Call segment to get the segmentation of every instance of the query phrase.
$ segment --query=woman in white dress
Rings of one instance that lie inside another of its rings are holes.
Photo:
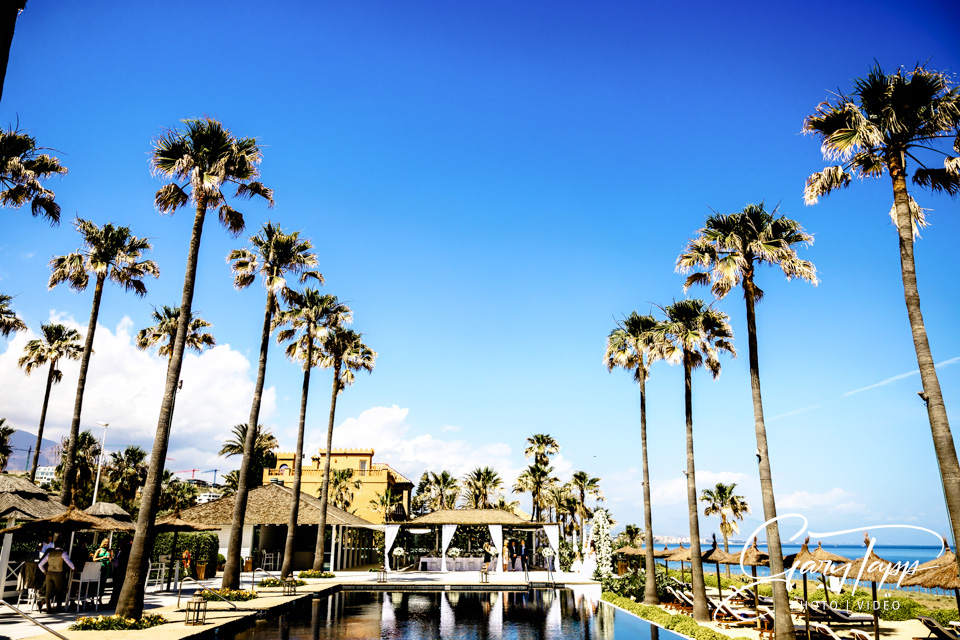
[[[582,573],[583,569],[583,563],[579,552],[576,552],[574,561],[571,563],[570,571],[574,573]]]
[[[595,549],[591,541],[585,555],[582,572],[586,577],[592,577],[597,568],[597,557]]]

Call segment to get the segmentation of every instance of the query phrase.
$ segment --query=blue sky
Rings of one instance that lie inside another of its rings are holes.
[[[0,286],[34,330],[53,315],[86,325],[91,295],[46,289],[48,258],[77,248],[73,216],[130,225],[135,234],[151,237],[162,274],[142,301],[111,287],[104,296],[93,366],[102,382],[87,397],[83,426],[110,421],[112,442],[151,445],[161,387],[162,361],[131,350],[128,337],[147,323],[151,306],[179,302],[191,214],[159,217],[152,203],[158,182],[146,166],[152,138],[184,118],[208,115],[264,145],[263,181],[276,190],[276,209],[244,202],[248,236],[269,219],[314,240],[327,290],[350,303],[356,326],[379,353],[378,368],[340,396],[335,444],[366,445],[406,474],[494,464],[509,481],[521,466],[524,437],[549,432],[561,442],[560,476],[580,468],[602,478],[608,506],[620,524],[640,521],[638,397],[627,373],[608,374],[601,363],[604,338],[620,315],[684,297],[674,258],[712,209],[729,213],[761,199],[800,221],[817,239],[806,253],[823,279],[818,288],[762,273],[766,297],[759,310],[761,369],[775,483],[782,510],[803,512],[814,531],[903,522],[943,531],[947,521],[917,374],[847,395],[917,369],[903,302],[889,181],[858,183],[810,208],[801,202],[804,178],[824,166],[817,141],[800,134],[802,121],[832,90],[845,89],[876,60],[887,70],[928,60],[930,69],[957,70],[956,5],[942,1],[919,13],[892,2],[849,3],[816,17],[809,4],[790,2],[758,8],[699,3],[438,3],[284,3],[265,13],[262,3],[172,2],[161,5],[30,3],[17,24],[0,114],[56,150],[71,173],[51,184],[63,209],[63,224],[52,229],[25,211],[3,211],[7,229],[0,240]],[[210,219],[205,230],[195,302],[223,347],[186,363],[169,468],[234,468],[238,461],[215,459],[220,438],[247,416],[264,299],[261,286],[234,292],[224,256],[245,241],[231,238]],[[760,522],[742,299],[736,292],[718,305],[731,316],[741,358],[726,361],[718,382],[701,373],[694,380],[695,432],[699,486],[734,480],[757,509],[742,528],[749,531]],[[916,192],[932,223],[916,246],[923,310],[950,417],[957,423],[960,339],[954,331],[958,285],[949,267],[958,228],[957,201]],[[656,533],[686,535],[682,371],[658,364],[649,383],[648,417]],[[24,377],[13,365],[26,337],[0,342],[0,375],[5,386],[0,412],[20,428],[35,429],[44,380]],[[268,396],[263,417],[290,451],[299,407],[300,372],[273,348],[267,373]],[[318,445],[326,425],[330,374],[315,375],[307,442]],[[57,438],[69,424],[76,377],[67,370],[47,426]],[[887,533],[889,542],[919,539],[911,533]],[[715,520],[700,519],[704,535],[718,528]]]

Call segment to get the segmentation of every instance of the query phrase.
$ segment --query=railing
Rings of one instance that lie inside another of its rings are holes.
[[[258,567],[253,569],[251,576],[251,592],[254,588],[255,582],[255,578],[257,571],[259,571],[265,574],[274,579],[281,580],[269,572],[264,569]]]
[[[20,616],[38,626],[49,633],[62,640],[69,640],[68,638],[42,623],[20,609],[4,600],[0,599],[0,604],[4,605]]]
[[[389,472],[385,469],[352,469],[354,477],[380,476]],[[288,476],[292,477],[294,474],[294,469],[285,469],[281,470],[275,469],[271,469],[267,470],[267,477],[279,477]],[[310,468],[308,469],[302,469],[302,477],[313,476],[323,476],[323,470]]]
[[[225,602],[234,610],[238,610],[238,607],[232,602],[223,597],[214,590],[203,585],[191,577],[185,575],[181,580],[178,587],[178,595],[177,606],[179,609],[183,582],[188,580],[196,584],[201,587],[200,592],[208,591],[215,597]]]

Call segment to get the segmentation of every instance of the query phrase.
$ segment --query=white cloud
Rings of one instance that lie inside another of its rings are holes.
[[[131,319],[125,316],[113,330],[99,324],[97,328],[84,397],[81,429],[95,429],[98,421],[108,422],[107,448],[116,445],[136,444],[150,451],[154,440],[168,361],[152,352],[139,351],[133,344],[134,327]],[[249,404],[253,389],[250,363],[245,356],[226,345],[219,345],[199,355],[190,353],[185,356],[181,376],[183,388],[178,394],[169,448],[167,468],[175,470],[191,468],[212,469],[219,463],[225,470],[239,465],[239,460],[224,461],[215,455],[235,424],[245,422],[249,416]],[[22,332],[8,342],[6,351],[0,355],[0,386],[4,391],[0,413],[16,428],[35,433],[44,392],[45,372],[39,370],[28,378],[16,364],[26,343],[37,336],[30,332]],[[73,412],[79,368],[79,362],[60,362],[64,380],[52,390],[44,436],[57,442],[68,432]],[[276,407],[276,393],[273,387],[264,390],[260,421],[267,424]],[[50,321],[63,323],[85,333],[86,328],[65,314],[51,312]]]
[[[445,425],[441,427],[441,431],[444,432],[458,432],[462,429],[458,426],[450,425]]]
[[[844,393],[842,397],[846,397],[872,389],[879,387],[888,385],[900,380],[920,374],[918,369],[910,372],[893,376],[874,384]],[[935,368],[943,368],[951,365],[960,362],[960,357],[955,357],[936,364]]]
[[[861,511],[866,507],[862,504],[853,501],[854,493],[836,487],[822,493],[813,493],[806,491],[798,491],[782,497],[778,497],[777,502],[778,510],[783,509],[797,510],[808,517],[815,515],[809,512],[815,509],[826,509],[846,513],[853,513]]]
[[[497,470],[506,485],[511,485],[519,471],[510,446],[500,442],[477,444],[461,439],[442,439],[426,433],[416,433],[407,420],[410,410],[394,405],[390,407],[375,407],[365,410],[357,417],[349,417],[334,428],[334,448],[364,447],[376,449],[375,460],[385,461],[416,483],[424,469],[436,472],[447,470],[460,478],[475,467],[490,466]],[[316,451],[323,443],[322,435],[317,434],[316,440],[309,444]]]

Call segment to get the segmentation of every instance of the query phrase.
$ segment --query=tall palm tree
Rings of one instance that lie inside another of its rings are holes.
[[[60,207],[56,202],[54,193],[43,186],[41,182],[55,175],[61,176],[67,173],[67,169],[61,165],[58,159],[45,153],[38,153],[46,149],[37,146],[35,138],[17,129],[11,128],[7,130],[0,130],[0,206],[18,208],[30,201],[31,212],[34,217],[40,216],[50,221],[51,225],[59,225]]]
[[[0,418],[0,473],[4,472],[7,465],[12,454],[12,450],[10,438],[15,431],[13,427],[7,424],[6,418]]]
[[[715,378],[720,375],[721,367],[718,357],[721,352],[736,355],[732,342],[733,335],[726,315],[706,305],[702,300],[693,299],[680,301],[663,308],[666,318],[657,330],[658,339],[663,346],[665,359],[673,361],[681,360],[684,369],[687,467],[686,472],[688,505],[690,529],[692,588],[694,600],[693,618],[698,621],[709,620],[702,566],[694,462],[692,400],[692,371],[704,365]]]
[[[113,486],[113,491],[122,507],[130,513],[134,509],[137,493],[146,481],[148,465],[146,461],[147,451],[135,445],[128,445],[122,452],[118,451],[110,454],[110,461],[105,471]]]
[[[277,314],[275,326],[292,326],[277,333],[278,342],[290,342],[286,350],[288,358],[301,361],[304,372],[294,469],[293,496],[299,496],[301,490],[302,474],[303,446],[311,369],[317,365],[320,351],[317,341],[320,332],[324,332],[333,326],[339,326],[352,320],[352,312],[347,306],[339,302],[335,296],[320,294],[316,289],[308,288],[301,293],[292,291],[288,293],[288,307]],[[294,553],[294,545],[299,508],[299,499],[294,499],[291,504],[281,577],[285,579],[291,573]]]
[[[513,492],[530,492],[532,500],[531,520],[535,522],[541,521],[541,513],[544,502],[543,497],[549,488],[559,481],[552,475],[554,468],[534,462],[523,470],[518,476],[513,486]]]
[[[630,546],[636,546],[636,543],[640,540],[644,533],[644,530],[633,524],[626,524],[622,536],[625,543]]]
[[[566,521],[566,517],[573,512],[565,512],[565,505],[567,500],[573,498],[570,486],[566,484],[555,483],[548,488],[544,494],[544,502],[549,510],[548,519],[553,521],[555,516],[563,525]]]
[[[9,304],[13,297],[5,294],[0,294],[0,336],[7,337],[12,333],[19,331],[26,330],[27,326],[16,314],[12,309]]]
[[[235,495],[237,486],[239,481],[239,470],[235,469],[226,474],[223,475],[223,482],[222,487],[223,491],[223,495],[228,496]]]
[[[775,576],[784,570],[775,502],[761,394],[755,305],[762,300],[764,293],[755,282],[757,267],[763,265],[778,267],[788,280],[795,278],[817,285],[816,269],[813,264],[797,256],[797,247],[812,244],[813,239],[798,222],[777,214],[777,209],[769,213],[762,202],[747,205],[741,212],[727,215],[715,214],[708,217],[704,226],[688,244],[677,260],[677,269],[682,272],[700,268],[686,279],[685,289],[695,284],[712,285],[712,291],[719,300],[737,286],[742,286],[746,305],[750,374],[757,446],[759,453],[759,471],[765,520],[770,523],[766,530],[771,559],[771,571]],[[775,601],[775,617],[781,619],[781,634],[793,629],[790,618],[788,597],[785,584],[777,581],[774,585]]]
[[[146,287],[143,281],[146,276],[159,277],[159,269],[153,260],[141,260],[143,253],[152,249],[148,239],[135,237],[128,227],[117,227],[109,222],[100,227],[89,221],[78,218],[75,222],[75,226],[85,245],[73,253],[53,258],[50,263],[52,272],[49,282],[50,289],[65,281],[74,291],[84,291],[88,286],[91,273],[95,278],[93,303],[82,354],[74,410],[66,452],[64,480],[60,501],[66,506],[70,505],[74,492],[73,481],[75,476],[73,472],[74,458],[77,454],[77,438],[79,433],[84,392],[95,332],[105,282],[109,280],[142,297],[146,294]]]
[[[558,453],[560,449],[559,445],[553,437],[548,434],[534,434],[526,439],[526,446],[524,453],[526,458],[534,458],[534,462],[543,466],[549,466],[549,456]]]
[[[67,474],[72,473],[70,504],[83,508],[89,507],[92,500],[94,481],[98,462],[101,452],[101,443],[88,429],[79,433],[76,439],[76,453],[73,460],[69,460],[67,454],[68,436],[61,440],[60,449],[61,453],[60,462],[55,469],[56,476],[60,481],[61,487],[67,484]]]
[[[461,485],[461,496],[466,506],[470,508],[483,509],[492,508],[495,497],[502,490],[503,483],[498,473],[492,468],[488,466],[481,468],[476,468],[464,476]]]
[[[804,131],[820,138],[825,157],[842,162],[807,178],[804,196],[807,204],[814,204],[822,196],[849,185],[853,176],[881,178],[885,171],[891,178],[894,200],[890,214],[897,227],[904,297],[919,368],[935,451],[940,470],[945,499],[954,535],[960,533],[960,466],[921,312],[914,253],[915,230],[925,225],[923,210],[907,191],[908,159],[917,165],[911,178],[915,185],[955,196],[960,192],[960,159],[938,148],[944,139],[954,138],[953,151],[960,155],[960,88],[953,85],[945,74],[918,66],[911,72],[898,71],[887,76],[877,64],[866,78],[856,79],[852,96],[841,95],[824,102],[804,122]],[[928,150],[944,156],[942,169],[920,159]]]
[[[180,307],[163,306],[159,309],[155,308],[151,316],[156,324],[140,330],[137,334],[135,341],[137,348],[144,350],[156,346],[158,355],[168,358],[172,357],[174,344],[180,315]],[[208,327],[213,326],[198,315],[191,313],[189,318],[185,346],[190,349],[199,353],[206,347],[216,346],[216,341],[213,335],[204,331]]]
[[[493,505],[492,508],[516,514],[520,507],[520,501],[510,501],[501,495]]]
[[[164,391],[146,484],[141,497],[141,507],[127,569],[128,573],[118,603],[117,613],[129,617],[138,618],[142,615],[144,586],[152,541],[152,529],[156,514],[168,444],[175,393],[179,383],[189,322],[192,317],[192,304],[203,224],[208,210],[217,208],[220,221],[234,237],[244,230],[243,215],[231,206],[222,190],[225,185],[236,185],[235,198],[259,197],[274,205],[273,192],[257,180],[261,152],[254,138],[236,138],[216,120],[205,118],[184,120],[185,130],[169,130],[155,140],[150,162],[154,173],[172,181],[156,191],[155,203],[161,214],[172,214],[182,207],[194,204],[195,214],[188,254],[180,309],[181,313],[166,376]]]
[[[258,486],[262,483],[263,469],[274,466],[275,462],[274,450],[279,448],[279,444],[274,435],[263,424],[258,424],[254,434],[254,449],[248,473],[248,486]],[[231,438],[225,441],[217,455],[228,457],[243,455],[248,431],[246,422],[232,426]]]
[[[81,334],[76,330],[57,323],[41,325],[42,339],[31,340],[25,345],[24,354],[18,361],[18,366],[24,369],[25,373],[29,376],[33,370],[49,363],[48,373],[38,429],[37,440],[30,471],[30,481],[34,483],[42,443],[42,439],[49,399],[52,385],[61,381],[62,373],[57,368],[57,364],[60,359],[77,360],[81,357],[82,349],[80,344]]]
[[[744,496],[734,494],[736,483],[728,485],[717,483],[714,489],[704,489],[699,501],[708,503],[703,514],[708,517],[718,515],[721,519],[720,529],[724,544],[724,551],[729,552],[728,540],[730,535],[740,532],[737,520],[742,520],[746,514],[752,511]],[[730,566],[727,564],[727,576],[730,577]]]
[[[580,517],[580,542],[582,547],[586,538],[585,528],[587,519],[592,515],[592,511],[587,507],[587,498],[592,497],[599,501],[603,501],[604,497],[599,485],[601,478],[591,477],[586,471],[576,471],[572,474],[569,485],[576,500],[576,512]]]
[[[301,284],[312,278],[323,285],[323,279],[320,273],[312,269],[318,263],[310,241],[299,237],[299,232],[285,233],[271,221],[263,225],[259,233],[250,238],[251,247],[231,251],[227,258],[234,275],[234,284],[238,290],[250,286],[259,274],[262,278],[267,293],[261,335],[258,370],[248,424],[258,424],[264,384],[271,329],[277,306],[277,294],[288,297],[290,289],[287,285],[287,276],[297,276]],[[241,464],[231,529],[227,550],[222,583],[223,588],[238,589],[241,565],[241,539],[249,488],[247,483],[255,442],[253,432],[248,432]]]
[[[655,562],[653,545],[652,516],[646,431],[646,404],[645,383],[649,375],[650,365],[664,356],[661,345],[656,339],[657,320],[650,315],[642,316],[633,310],[608,336],[604,360],[609,372],[616,366],[632,372],[640,391],[640,431],[642,470],[642,490],[644,503],[645,559],[645,578],[644,603],[650,605],[659,605],[655,579]]]
[[[460,491],[460,486],[458,480],[449,472],[444,470],[439,474],[434,472],[430,472],[427,488],[428,494],[430,495],[429,504],[430,509],[434,511],[444,509],[453,509]]]
[[[351,505],[354,498],[354,492],[360,490],[362,486],[362,482],[358,479],[354,479],[354,469],[331,469],[329,497],[331,503],[336,507],[343,510],[347,510]]]
[[[326,520],[326,510],[329,498],[329,484],[332,441],[337,398],[344,389],[355,382],[355,372],[362,371],[373,372],[377,354],[362,342],[362,334],[340,326],[334,326],[320,338],[320,355],[319,364],[321,368],[330,368],[333,372],[333,378],[326,444],[324,455],[324,468],[321,495],[320,518],[313,570],[323,570]]]

